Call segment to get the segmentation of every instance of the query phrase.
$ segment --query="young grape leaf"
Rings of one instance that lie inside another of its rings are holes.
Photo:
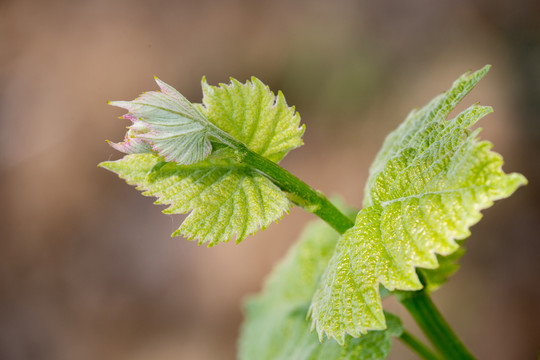
[[[381,331],[372,331],[360,338],[346,337],[344,347],[331,339],[327,339],[324,343],[320,343],[316,334],[310,331],[310,324],[306,317],[310,301],[320,277],[327,265],[339,236],[331,227],[321,221],[315,221],[306,227],[299,241],[288,253],[285,258],[274,270],[268,279],[261,294],[250,299],[246,305],[246,319],[242,329],[239,345],[240,360],[288,359],[305,360],[385,359],[390,350],[392,336],[399,336],[402,330],[400,320],[391,314],[385,314],[389,329]]]
[[[162,163],[160,157],[154,154],[130,154],[119,160],[101,163],[101,166],[116,173],[129,184],[136,185],[138,189],[144,191],[143,195],[158,197],[156,204],[164,204],[171,205],[163,212],[170,214],[184,213],[193,210],[173,236],[182,235],[190,240],[199,238],[199,244],[209,242],[209,247],[231,239],[236,235],[237,243],[259,229],[267,227],[270,223],[282,217],[284,211],[288,211],[291,205],[283,192],[270,181],[251,168],[228,159],[208,159],[193,165],[178,165],[172,162]]]
[[[191,104],[173,88],[157,80],[162,92],[148,92],[132,102],[113,102],[118,106],[124,107],[130,111],[125,117],[133,122],[123,143],[113,145],[116,149],[128,153],[122,160],[102,162],[101,166],[116,173],[129,183],[145,191],[142,195],[159,197],[156,203],[171,205],[164,213],[191,213],[173,236],[180,234],[190,239],[199,239],[199,243],[207,243],[211,246],[229,240],[235,236],[238,243],[249,235],[279,219],[292,205],[283,192],[269,180],[254,169],[235,160],[234,148],[228,147],[227,139],[233,137],[235,141],[244,143],[249,149],[276,162],[285,156],[288,151],[302,145],[303,126],[299,127],[300,116],[292,108],[288,107],[282,94],[274,95],[259,79],[254,78],[244,85],[233,79],[230,85],[210,86],[203,80],[204,95],[203,104]],[[212,142],[214,146],[213,152],[207,158]]]
[[[249,149],[270,160],[278,162],[291,150],[303,145],[301,137],[304,131],[304,125],[300,126],[300,117],[293,107],[288,107],[284,97],[280,90],[276,97],[263,82],[253,76],[251,81],[243,84],[232,78],[230,84],[222,84],[218,87],[208,85],[204,77],[202,82],[203,94],[203,106],[198,106],[211,122],[234,138],[245,144]]]
[[[527,181],[521,174],[505,174],[501,168],[503,161],[500,155],[490,150],[492,146],[489,142],[477,140],[478,130],[469,130],[479,119],[491,111],[490,107],[472,106],[451,120],[445,120],[448,114],[465,95],[474,87],[489,68],[485,67],[477,72],[461,76],[448,91],[435,98],[421,110],[412,112],[401,126],[388,136],[370,171],[363,209],[358,213],[354,227],[350,229],[341,237],[315,294],[310,309],[314,324],[321,339],[325,333],[343,343],[347,334],[357,337],[371,329],[385,329],[385,322],[379,294],[379,284],[390,290],[418,290],[423,287],[415,271],[417,267],[431,269],[439,267],[436,254],[447,255],[454,253],[459,247],[455,240],[464,239],[470,235],[469,228],[481,219],[480,211],[492,205],[493,201],[507,197]]]
[[[198,109],[177,91],[169,85],[156,78],[161,91],[152,91],[144,93],[132,101],[115,101],[109,102],[110,105],[121,107],[130,111],[125,117],[131,119],[133,123],[124,142],[115,146],[116,149],[129,153],[134,153],[130,145],[134,139],[146,142],[151,148],[162,156],[167,161],[173,161],[179,164],[192,164],[202,160],[210,154],[212,148],[209,135],[219,136],[219,131],[202,115]]]

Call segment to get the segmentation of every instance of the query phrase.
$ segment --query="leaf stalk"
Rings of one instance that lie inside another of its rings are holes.
[[[419,340],[406,330],[403,331],[399,338],[401,341],[415,352],[422,358],[426,360],[440,360],[440,357],[436,354]]]
[[[354,225],[353,221],[337,209],[326,197],[322,192],[313,189],[304,182],[275,163],[265,158],[250,150],[244,144],[239,144],[237,148],[242,162],[246,163],[256,169],[272,181],[282,190],[287,193],[288,198],[294,203],[308,211],[316,215],[331,226],[341,234]]]
[[[469,360],[474,358],[452,330],[440,313],[425,290],[410,292],[403,291],[395,292],[396,297],[405,307],[426,336],[439,352],[443,359],[453,360],[458,359]]]

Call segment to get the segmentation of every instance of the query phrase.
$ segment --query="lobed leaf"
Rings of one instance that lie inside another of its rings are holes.
[[[492,111],[490,107],[472,106],[451,120],[445,120],[446,116],[467,93],[474,87],[490,67],[485,67],[479,71],[461,76],[447,92],[440,95],[419,111],[412,112],[401,126],[387,138],[370,171],[363,208],[357,215],[355,226],[347,231],[339,240],[332,258],[314,296],[310,311],[320,339],[325,333],[343,343],[346,335],[359,336],[373,329],[386,328],[379,292],[379,284],[390,290],[418,290],[422,288],[415,268],[436,269],[439,265],[436,254],[448,256],[460,248],[456,241],[470,236],[469,228],[481,218],[480,211],[492,205],[494,200],[506,198],[527,181],[521,174],[504,174],[501,168],[503,161],[501,156],[491,151],[492,144],[477,139],[478,130],[469,130],[480,118]],[[440,272],[436,275],[442,280],[448,275]],[[456,271],[450,266],[448,271]]]
[[[267,227],[270,223],[281,217],[284,211],[288,211],[291,205],[284,193],[269,180],[247,166],[228,160],[206,160],[193,165],[178,165],[174,163],[164,163],[156,154],[132,154],[116,161],[102,162],[100,166],[116,173],[129,184],[136,185],[138,190],[144,191],[142,195],[158,197],[156,204],[164,204],[171,205],[163,212],[170,214],[186,213],[192,211],[173,236],[182,235],[190,239],[199,239],[199,244],[207,243],[211,246],[228,241],[236,236],[237,243],[259,229]]]
[[[300,125],[300,117],[293,107],[288,106],[281,91],[276,95],[264,84],[258,78],[252,77],[252,79],[243,84],[232,78],[230,84],[222,84],[218,87],[208,85],[205,78],[202,82],[203,94],[203,106],[198,107],[212,123],[239,141],[245,144],[249,149],[270,160],[278,162],[291,150],[303,145],[302,137],[305,127]]]
[[[268,279],[262,293],[248,301],[246,305],[247,316],[243,326],[239,345],[240,359],[244,360],[257,359],[267,360],[284,359],[307,360],[384,359],[390,351],[392,336],[399,336],[402,330],[400,320],[391,314],[385,314],[389,325],[387,330],[370,332],[361,338],[346,337],[344,347],[331,339],[320,344],[317,334],[310,332],[310,324],[306,317],[310,301],[321,275],[331,257],[339,236],[331,227],[320,221],[315,221],[307,226],[299,241],[288,253],[283,261],[277,266]]]

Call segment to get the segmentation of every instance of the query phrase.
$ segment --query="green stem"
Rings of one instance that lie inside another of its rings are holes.
[[[322,192],[313,189],[305,183],[275,163],[249,150],[242,144],[239,150],[242,162],[252,166],[270,179],[282,190],[288,194],[289,199],[309,212],[313,213],[326,222],[341,234],[354,225],[354,222],[338,210],[325,196]]]
[[[444,319],[428,295],[423,289],[419,291],[411,292],[400,291],[395,293],[397,298],[409,312],[429,340],[439,352],[443,359],[474,359],[474,358],[455,334]]]
[[[415,337],[404,329],[399,338],[400,340],[414,351],[422,358],[428,360],[440,360],[440,358],[430,349],[421,342]]]

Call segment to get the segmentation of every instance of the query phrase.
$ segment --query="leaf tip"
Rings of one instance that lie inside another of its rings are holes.
[[[508,180],[514,190],[522,186],[524,186],[528,185],[528,181],[526,177],[523,175],[519,173],[511,173],[507,175]]]
[[[128,110],[131,108],[131,102],[129,101],[108,101],[107,104],[111,106],[118,107]]]
[[[262,87],[267,88],[267,85],[266,85],[258,78],[254,76],[253,75],[250,79],[253,85]]]
[[[155,75],[154,74],[153,78],[156,83],[162,92],[165,92],[164,89],[167,85]]]
[[[98,163],[97,167],[100,168],[107,169],[105,170],[113,171],[112,168],[113,161],[104,161],[99,163]]]
[[[204,96],[206,96],[210,94],[212,90],[212,86],[208,84],[208,80],[207,80],[206,76],[203,76],[201,80],[201,85],[202,91]],[[204,98],[203,99],[203,104],[204,102]]]
[[[490,64],[486,64],[485,66],[478,70],[473,72],[472,74],[468,73],[464,74],[468,77],[473,78],[478,77],[478,81],[486,75],[490,70],[492,66]]]
[[[242,86],[243,84],[241,82],[236,79],[232,77],[229,77],[230,83],[235,86]]]

